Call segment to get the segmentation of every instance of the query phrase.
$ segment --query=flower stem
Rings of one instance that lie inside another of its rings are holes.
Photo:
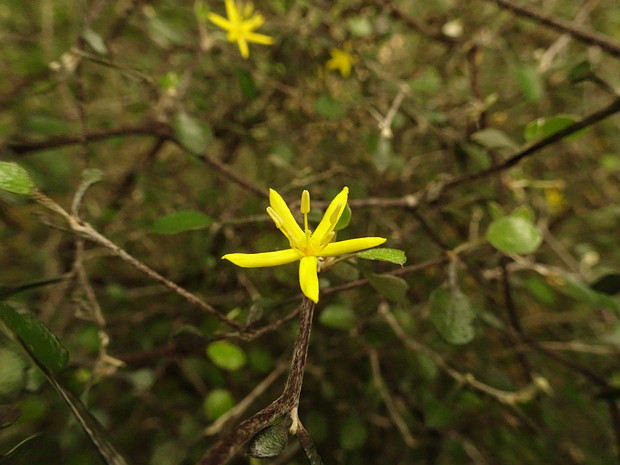
[[[299,403],[308,348],[309,344],[314,307],[314,302],[305,296],[299,311],[299,326],[289,373],[283,393],[272,403],[241,423],[206,452],[196,465],[220,465],[224,463],[247,441],[262,429],[281,416],[297,409]]]

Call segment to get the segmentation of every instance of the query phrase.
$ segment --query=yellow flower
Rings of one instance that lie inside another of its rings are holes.
[[[333,48],[330,51],[331,58],[326,62],[326,67],[331,70],[339,70],[342,76],[346,78],[350,75],[352,65],[358,61],[357,57],[351,54],[352,47],[350,42],[346,42],[343,47],[343,49]]]
[[[310,210],[310,196],[307,190],[303,191],[301,201],[301,212],[304,217],[304,231],[300,228],[282,197],[274,190],[270,188],[270,204],[267,208],[267,212],[277,227],[289,239],[290,249],[261,253],[248,254],[238,253],[227,254],[222,257],[241,267],[264,267],[281,265],[300,260],[299,275],[300,286],[303,294],[316,303],[319,297],[318,270],[318,257],[332,257],[355,252],[377,246],[385,242],[386,238],[376,237],[366,237],[335,242],[331,242],[335,235],[334,229],[346,207],[349,189],[345,187],[331,202],[318,226],[313,233],[308,228],[308,220],[307,215]]]
[[[225,5],[228,19],[214,13],[208,13],[208,19],[221,28],[228,31],[227,38],[229,42],[237,42],[242,56],[245,58],[249,58],[249,51],[248,42],[253,42],[266,45],[273,44],[273,37],[253,32],[260,27],[264,22],[263,16],[259,14],[254,14],[253,3],[246,3],[241,10],[238,7],[234,0],[225,0]]]

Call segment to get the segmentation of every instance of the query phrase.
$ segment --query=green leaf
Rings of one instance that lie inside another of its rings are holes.
[[[567,76],[568,80],[572,83],[576,83],[580,82],[584,80],[592,75],[591,63],[586,60],[580,62],[574,66],[568,71]]]
[[[265,428],[256,434],[250,441],[248,447],[248,456],[258,458],[269,458],[278,456],[284,449],[288,443],[289,429],[291,424],[290,417],[287,421],[283,421]]]
[[[23,441],[14,448],[5,456],[0,459],[0,465],[32,465],[36,464],[55,465],[62,465],[63,459],[60,449],[57,443],[49,437],[41,435],[35,435]]]
[[[43,323],[30,314],[18,312],[7,304],[0,302],[0,318],[6,325],[16,336],[21,343],[26,347],[30,354],[39,363],[51,371],[56,373],[61,371],[67,364],[69,357],[68,352],[56,337]]]
[[[151,228],[151,232],[158,234],[176,234],[182,232],[204,228],[210,225],[214,221],[211,217],[200,212],[191,210],[181,211],[163,216],[155,220]]]
[[[0,404],[0,429],[8,427],[12,424],[21,416],[22,412],[21,408],[15,405],[11,404]]]
[[[357,16],[349,19],[348,22],[348,26],[349,30],[353,36],[360,37],[365,37],[373,33],[373,29],[372,24],[367,16]]]
[[[620,292],[620,273],[614,272],[610,272],[601,276],[589,285],[596,292],[610,295],[614,295]]]
[[[71,410],[83,430],[97,450],[101,457],[107,465],[128,465],[124,459],[109,441],[103,428],[96,418],[92,416],[83,403],[68,390],[62,386],[52,371],[42,364],[35,358],[35,361],[44,374],[47,379],[62,397]]]
[[[526,254],[534,252],[542,243],[542,235],[534,224],[521,217],[506,216],[493,221],[490,225],[486,234],[486,239],[497,249],[505,253],[509,253]]]
[[[27,195],[31,193],[35,185],[26,170],[16,163],[12,162],[0,162],[0,189],[13,193]]]
[[[615,299],[609,295],[594,290],[586,284],[581,282],[577,279],[567,274],[565,274],[552,281],[558,291],[563,294],[585,303],[594,308],[607,308],[620,313],[620,303]]]
[[[536,102],[540,101],[544,92],[544,86],[541,77],[536,68],[532,66],[523,65],[521,66],[517,66],[514,70],[514,75],[518,85],[522,93],[526,99],[532,102]]]
[[[430,66],[425,68],[415,79],[408,82],[408,84],[414,95],[418,96],[420,94],[429,95],[435,95],[441,90],[443,85],[441,76],[436,68]]]
[[[327,95],[321,95],[316,101],[314,106],[315,110],[318,114],[327,118],[334,119],[340,119],[346,114],[347,110],[345,106],[340,102]]]
[[[515,142],[503,132],[494,128],[485,128],[471,135],[472,140],[473,140],[487,149],[509,149],[515,151],[519,149],[519,145]]]
[[[331,328],[348,330],[356,325],[356,317],[353,311],[348,306],[337,304],[332,304],[324,308],[319,317],[319,322],[324,325]]]
[[[214,389],[208,393],[204,400],[203,407],[208,420],[213,421],[217,419],[230,410],[235,404],[234,398],[231,392],[227,389]]]
[[[352,414],[344,417],[340,426],[340,444],[343,449],[347,451],[358,449],[364,445],[368,436],[368,432],[366,427],[359,416],[355,414]]]
[[[0,399],[14,398],[21,390],[24,386],[26,379],[25,374],[26,364],[25,360],[12,350],[4,347],[0,349]]]
[[[206,122],[193,117],[184,112],[179,112],[174,119],[173,126],[176,136],[183,147],[196,154],[200,154],[206,151],[207,148],[213,139],[213,135],[210,127]]]
[[[226,341],[217,341],[208,345],[206,349],[207,355],[215,365],[222,369],[229,371],[234,371],[239,369],[245,365],[247,356],[244,351],[236,345]]]
[[[368,278],[370,284],[374,288],[381,294],[388,299],[395,302],[402,300],[406,293],[409,287],[408,283],[404,279],[389,275],[371,274]]]
[[[351,210],[348,204],[346,204],[344,210],[335,227],[334,226],[334,231],[338,231],[344,229],[349,225],[351,217]]]
[[[101,35],[96,32],[92,29],[87,27],[82,32],[81,36],[86,42],[94,51],[100,55],[108,55],[108,50],[103,39]]]
[[[401,265],[405,263],[407,259],[404,251],[398,249],[386,248],[375,248],[366,250],[356,253],[355,256],[363,259],[384,261]]]
[[[383,173],[389,168],[392,162],[393,155],[392,148],[392,139],[387,137],[380,136],[377,141],[377,143],[372,155],[372,159],[375,166],[378,172]]]
[[[571,115],[557,115],[548,118],[542,117],[535,120],[527,124],[524,129],[524,138],[529,142],[546,138],[559,131],[575,123],[579,119],[575,116]],[[566,137],[567,140],[573,139],[579,137],[585,133],[586,127]]]
[[[237,67],[235,73],[237,81],[242,93],[246,98],[250,99],[254,99],[258,95],[258,91],[253,79],[251,75],[245,71]]]
[[[475,315],[472,305],[468,297],[458,289],[451,289],[443,286],[434,290],[429,297],[430,317],[433,324],[444,339],[451,344],[465,344],[471,341],[474,337],[474,331],[473,322]]]

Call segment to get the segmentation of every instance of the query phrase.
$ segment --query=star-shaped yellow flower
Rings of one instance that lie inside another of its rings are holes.
[[[355,252],[377,246],[385,242],[386,238],[376,237],[366,237],[335,242],[331,242],[335,235],[334,229],[346,207],[349,188],[345,187],[331,202],[318,226],[313,233],[308,228],[308,220],[307,215],[310,210],[310,196],[307,190],[303,191],[301,201],[301,212],[304,217],[304,231],[300,227],[282,197],[274,190],[270,188],[270,204],[267,208],[267,212],[274,222],[276,226],[289,239],[290,249],[261,253],[248,254],[238,253],[227,254],[222,257],[241,267],[264,267],[280,265],[300,260],[299,275],[300,286],[303,294],[316,303],[319,299],[318,262],[318,257],[333,257]]]
[[[333,48],[330,51],[331,58],[326,63],[326,67],[331,70],[339,70],[342,76],[346,78],[350,75],[352,66],[357,62],[357,57],[351,53],[352,47],[350,42],[346,42],[343,47],[343,49]]]
[[[229,42],[237,42],[242,56],[245,58],[249,58],[249,51],[248,42],[253,42],[266,45],[273,44],[273,37],[253,32],[260,27],[264,22],[263,16],[259,14],[254,14],[253,3],[246,3],[240,10],[234,0],[225,0],[225,5],[228,19],[214,13],[208,13],[208,19],[221,28],[228,31],[227,38]]]

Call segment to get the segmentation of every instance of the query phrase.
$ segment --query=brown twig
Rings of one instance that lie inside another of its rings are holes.
[[[211,448],[205,454],[197,463],[197,465],[220,465],[226,462],[241,446],[262,429],[278,418],[288,413],[292,416],[294,421],[291,429],[297,432],[298,426],[296,413],[300,397],[307,353],[310,338],[311,326],[314,308],[314,303],[305,296],[300,311],[299,326],[289,373],[283,393],[272,403],[251,417],[242,422]]]
[[[510,11],[516,15],[545,25],[559,32],[565,33],[578,40],[586,44],[599,46],[603,50],[612,55],[620,58],[620,44],[609,37],[599,33],[588,30],[578,26],[571,22],[557,17],[551,17],[544,14],[531,8],[517,5],[507,0],[486,0],[493,2],[501,8]]]
[[[195,295],[166,278],[135,258],[126,251],[108,239],[97,231],[89,224],[70,214],[54,201],[36,189],[31,194],[31,198],[41,205],[61,215],[66,221],[71,231],[108,249],[115,255],[131,265],[138,270],[184,298],[191,303],[228,325],[240,331],[243,329],[241,325],[235,321],[230,319],[223,315],[210,305]]]

